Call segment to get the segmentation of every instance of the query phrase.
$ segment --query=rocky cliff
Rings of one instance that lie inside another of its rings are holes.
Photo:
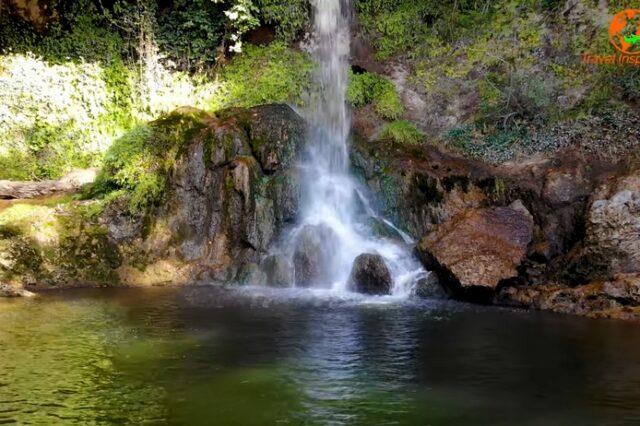
[[[304,121],[286,105],[268,105],[249,109],[228,109],[213,115],[184,107],[150,124],[138,146],[126,140],[114,148],[94,186],[85,191],[84,200],[64,198],[44,199],[32,204],[17,200],[1,208],[0,215],[0,280],[15,287],[40,288],[80,285],[161,285],[206,281],[290,285],[294,267],[285,259],[268,252],[284,228],[296,220],[299,194],[294,164],[304,147],[306,128]],[[368,141],[356,135],[352,147],[353,171],[369,191],[375,208],[417,240],[416,255],[438,280],[429,279],[429,294],[441,294],[435,287],[458,299],[603,317],[636,318],[640,313],[640,170],[634,163],[608,163],[567,150],[552,158],[534,157],[526,161],[497,166],[451,154],[439,146],[400,144],[388,140]],[[368,272],[375,271],[384,285],[383,268],[353,269],[353,286],[369,286]],[[127,168],[136,163],[144,165],[145,174]]]
[[[637,295],[640,288],[640,226],[638,220],[639,176],[637,165],[605,162],[566,150],[553,158],[539,156],[528,161],[494,166],[478,161],[457,157],[435,146],[419,146],[396,144],[386,141],[368,142],[357,138],[353,148],[354,169],[377,197],[378,208],[420,240],[416,251],[428,269],[435,271],[441,284],[451,296],[460,299],[607,317],[635,317],[640,311]]]
[[[158,187],[137,185],[135,193],[119,190],[83,201],[55,200],[33,205],[15,201],[0,213],[0,280],[16,285],[39,288],[81,285],[149,285],[186,283],[201,280],[241,280],[243,274],[259,261],[279,231],[297,215],[298,189],[293,163],[302,148],[306,131],[304,122],[293,110],[283,105],[269,105],[249,109],[232,109],[210,115],[198,110],[183,108],[153,123],[142,146],[154,148],[154,156],[145,157],[144,166],[152,169],[156,162],[162,162],[164,175],[152,177],[163,184]],[[155,203],[144,204],[144,208],[132,209],[133,200],[161,190]],[[124,171],[107,167],[98,178],[99,182],[118,182],[113,176]],[[127,164],[136,162],[139,154],[127,151]]]

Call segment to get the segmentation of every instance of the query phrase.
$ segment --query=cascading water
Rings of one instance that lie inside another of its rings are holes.
[[[328,287],[337,292],[347,291],[348,281],[354,259],[360,254],[367,253],[379,254],[383,257],[393,279],[392,295],[405,296],[410,294],[416,281],[426,273],[410,253],[406,234],[398,233],[405,242],[373,237],[370,227],[371,220],[377,218],[356,182],[350,175],[348,141],[350,130],[350,112],[346,103],[350,49],[350,7],[349,0],[313,0],[314,12],[314,43],[313,54],[317,63],[316,82],[319,90],[306,114],[311,126],[307,154],[300,164],[303,194],[300,222],[291,233],[286,244],[290,256],[295,257],[296,244],[308,236],[310,228],[316,232],[316,242],[324,246],[318,251],[328,253],[322,260],[322,283],[299,282],[305,278],[296,273],[297,285]],[[392,227],[388,221],[377,219]]]

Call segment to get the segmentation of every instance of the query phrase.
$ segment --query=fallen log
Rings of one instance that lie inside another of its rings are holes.
[[[87,169],[72,172],[58,180],[28,181],[16,181],[0,180],[0,199],[28,199],[42,197],[60,193],[68,193],[77,191],[84,185],[93,182],[96,176],[96,169]]]

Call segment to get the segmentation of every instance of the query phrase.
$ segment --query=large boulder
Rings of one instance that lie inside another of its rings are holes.
[[[494,290],[500,282],[517,277],[519,267],[527,251],[527,247],[533,237],[533,218],[519,203],[511,207],[499,207],[470,210],[446,222],[435,227],[433,232],[424,237],[418,247],[418,253],[428,269],[435,271],[442,283],[459,295],[468,290]]]
[[[292,268],[288,259],[284,256],[280,254],[276,254],[265,257],[261,264],[261,270],[266,274],[266,284],[275,287],[289,287],[292,283]]]
[[[386,265],[383,257],[376,254],[360,254],[354,261],[349,280],[349,288],[354,291],[361,293],[373,295],[383,295],[390,294],[393,283],[390,272]]]
[[[337,242],[337,237],[331,228],[325,225],[305,225],[296,236],[296,240],[293,259],[294,265],[294,280],[296,285],[302,287],[327,286],[331,284],[335,249]]]

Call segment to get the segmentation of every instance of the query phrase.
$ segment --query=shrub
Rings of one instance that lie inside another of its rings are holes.
[[[247,45],[241,55],[237,55],[220,73],[221,91],[215,94],[209,104],[210,108],[214,110],[225,107],[232,106],[250,107],[261,104],[279,102],[289,102],[299,105],[304,103],[303,95],[311,86],[313,63],[306,54],[288,48],[282,42],[276,42],[266,46],[259,46]]]
[[[105,116],[110,99],[109,92],[102,78],[102,70],[99,65],[86,63],[71,63],[52,65],[33,55],[8,55],[0,57],[0,64],[4,70],[0,77],[0,88],[3,98],[0,109],[0,158],[19,153],[22,160],[11,167],[10,162],[8,168],[0,169],[0,178],[58,178],[73,168],[87,166],[108,143],[106,139],[114,126]],[[22,171],[16,169],[29,164],[28,170]]]
[[[123,195],[128,195],[130,213],[142,213],[160,202],[164,194],[167,176],[182,151],[183,146],[204,126],[202,113],[197,110],[184,110],[180,109],[146,125],[136,126],[114,142],[105,155],[103,167],[94,184],[86,190],[85,196],[113,199]]]
[[[307,24],[310,13],[308,0],[257,0],[263,22],[276,25],[279,37],[285,41],[291,41],[297,38],[297,37]]]
[[[423,134],[411,123],[407,121],[401,120],[387,124],[380,133],[380,139],[389,139],[397,143],[406,144],[417,144],[421,142],[423,138]]]
[[[347,100],[354,106],[358,107],[370,104],[373,104],[375,110],[382,118],[392,120],[398,119],[404,113],[404,108],[401,99],[397,93],[394,85],[390,80],[375,74],[369,72],[360,74],[350,74],[350,81],[347,93]]]
[[[172,63],[178,70],[196,71],[206,69],[215,63],[217,49],[221,42],[224,32],[225,17],[223,13],[223,5],[207,0],[188,1],[184,0],[176,0],[172,8],[158,17],[157,39],[159,47],[166,59]]]
[[[377,114],[384,119],[395,120],[401,117],[404,112],[404,107],[401,100],[392,84],[385,86],[385,90],[380,93],[374,101],[374,107]]]

